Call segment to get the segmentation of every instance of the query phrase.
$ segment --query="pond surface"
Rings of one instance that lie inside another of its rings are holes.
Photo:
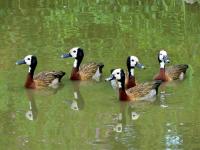
[[[167,1],[147,0],[140,1],[122,0],[115,1],[93,0],[82,1],[78,0],[49,0],[29,1],[18,0],[14,1],[0,1],[0,8],[0,122],[0,146],[2,150],[11,149],[38,149],[66,149],[74,150],[78,149],[87,150],[91,149],[108,150],[115,150],[128,149],[132,150],[185,149],[200,149],[200,80],[199,76],[200,70],[200,5],[196,3],[190,5],[178,0]],[[108,76],[111,68],[126,68],[126,59],[128,55],[136,55],[147,69],[143,70],[136,70],[136,77],[139,82],[150,81],[159,69],[157,54],[160,49],[166,49],[171,60],[171,65],[185,63],[190,67],[184,81],[171,83],[161,88],[155,102],[125,103],[119,102],[117,95],[108,83],[90,81],[78,83],[69,81],[69,77],[73,63],[73,59],[60,59],[61,54],[76,46],[82,47],[85,51],[85,56],[83,62],[97,61],[105,63],[103,79]],[[16,66],[15,61],[29,54],[37,55],[38,61],[36,73],[47,70],[64,70],[66,74],[62,81],[62,87],[56,90],[51,89],[30,91],[24,89],[23,85],[28,70],[27,66]],[[78,99],[74,99],[74,92],[78,93]]]

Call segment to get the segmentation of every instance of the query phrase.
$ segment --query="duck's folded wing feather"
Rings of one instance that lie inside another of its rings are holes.
[[[180,75],[182,72],[185,73],[188,67],[188,65],[182,64],[180,65],[176,65],[167,67],[166,70],[167,75],[174,80],[178,79]]]
[[[98,63],[93,62],[91,63],[83,64],[80,68],[79,72],[80,76],[86,78],[84,79],[88,79],[92,78],[92,77],[96,72],[99,66]]]
[[[140,84],[139,84],[136,86],[127,90],[127,94],[132,97],[136,98],[139,97],[143,97],[147,95],[150,91],[151,89],[152,91],[152,84],[150,83],[142,83]]]
[[[34,81],[35,79],[38,83],[42,84],[47,85],[51,84],[53,80],[57,78],[59,82],[60,80],[65,73],[61,71],[44,71],[46,72],[41,72],[34,76]]]
[[[156,81],[141,83],[142,84],[138,84],[134,87],[127,90],[127,94],[131,97],[137,99],[137,98],[141,98],[146,96],[153,90],[157,90],[154,92],[157,92],[158,88],[162,82],[163,81],[157,80]]]

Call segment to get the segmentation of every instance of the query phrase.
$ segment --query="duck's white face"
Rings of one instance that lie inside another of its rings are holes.
[[[139,59],[135,56],[130,56],[130,65],[131,67],[135,67],[138,62],[139,64]]]
[[[33,74],[34,72],[34,71],[37,65],[37,60],[36,56],[31,55],[27,55],[25,58],[16,62],[16,65],[20,65],[25,64],[29,66],[29,72],[31,72],[31,70]]]
[[[32,55],[27,55],[24,59],[25,63],[30,66],[31,65]]]
[[[114,79],[120,80],[121,78],[121,69],[115,69],[112,73],[112,75],[116,78]]]
[[[32,57],[34,56],[31,55],[27,55],[25,58],[16,62],[16,65],[19,65],[26,64],[30,66],[32,61]]]
[[[144,69],[145,68],[143,64],[140,63],[138,57],[134,56],[129,56],[127,59],[127,67],[130,71],[131,68],[132,72],[135,67],[142,69]]]
[[[79,47],[74,47],[76,48],[72,48],[69,52],[73,58],[76,58],[77,56]]]
[[[168,63],[169,61],[167,53],[165,50],[161,50],[159,53],[159,59],[161,62]]]

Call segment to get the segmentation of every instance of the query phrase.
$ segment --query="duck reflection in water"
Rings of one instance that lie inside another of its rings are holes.
[[[102,147],[102,149],[116,149],[114,148],[112,148],[107,144],[111,141],[116,142],[116,140],[118,144],[116,145],[119,145],[119,143],[123,143],[124,139],[131,139],[135,137],[135,132],[136,132],[133,126],[132,127],[132,122],[137,120],[138,119],[140,115],[136,112],[135,111],[135,107],[131,107],[130,109],[130,105],[133,103],[127,102],[120,102],[119,104],[120,108],[120,112],[110,116],[112,118],[112,122],[108,124],[105,124],[104,128],[99,127],[95,128],[95,137],[93,141],[92,140],[92,144],[100,146],[99,145],[103,146]],[[122,149],[127,149],[127,147],[128,145],[125,146],[122,144],[125,147]],[[130,116],[131,119],[130,120],[128,116]],[[119,148],[117,147],[116,147],[117,150]],[[129,137],[131,136],[132,138]]]
[[[38,91],[33,89],[25,89],[26,91],[27,98],[29,102],[29,109],[25,114],[25,116],[27,119],[32,121],[37,119],[38,113],[38,111],[35,100],[35,95],[39,95],[43,97],[48,96],[55,95],[58,91],[64,87],[61,83],[60,86],[56,89],[43,89]]]
[[[27,112],[26,111],[25,116],[28,120],[32,121],[37,119],[38,112],[37,107],[35,101],[34,94],[34,90],[28,89],[27,88],[26,92],[29,103],[29,108]]]
[[[140,115],[136,112],[134,111],[132,106],[134,106],[130,104],[132,103],[123,102],[120,102],[120,113],[116,114],[113,119],[115,121],[115,125],[113,126],[113,130],[116,132],[120,133],[124,131],[124,130],[127,126],[127,112],[130,119],[131,120],[133,121],[138,119]]]
[[[74,98],[73,100],[66,100],[67,103],[71,109],[75,111],[79,111],[83,109],[84,109],[84,104],[85,106],[84,100],[81,94],[79,88],[80,90],[80,81],[73,81],[72,84],[73,88],[73,92]]]

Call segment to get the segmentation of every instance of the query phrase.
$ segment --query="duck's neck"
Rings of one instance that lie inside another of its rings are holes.
[[[76,58],[74,62],[72,70],[70,79],[73,80],[80,80],[79,69],[80,65],[82,61],[82,59],[78,59]]]
[[[125,89],[125,85],[124,82],[120,81],[118,81],[119,91],[119,100],[121,101],[125,101],[129,100],[128,94],[127,96]]]
[[[165,63],[164,62],[160,62],[160,69],[165,69]]]
[[[168,81],[167,80],[165,72],[165,63],[164,62],[160,62],[160,69],[159,74],[156,78],[156,80]]]
[[[78,68],[74,68],[73,66],[71,73],[71,75],[70,79],[73,80],[80,80],[79,69]]]
[[[36,66],[34,67],[29,67],[29,72],[27,76],[27,78],[24,86],[27,88],[35,88],[35,84],[33,79],[34,71]]]
[[[134,68],[132,68],[128,70],[128,81],[126,89],[127,88],[128,89],[132,87],[136,86],[134,72]]]

